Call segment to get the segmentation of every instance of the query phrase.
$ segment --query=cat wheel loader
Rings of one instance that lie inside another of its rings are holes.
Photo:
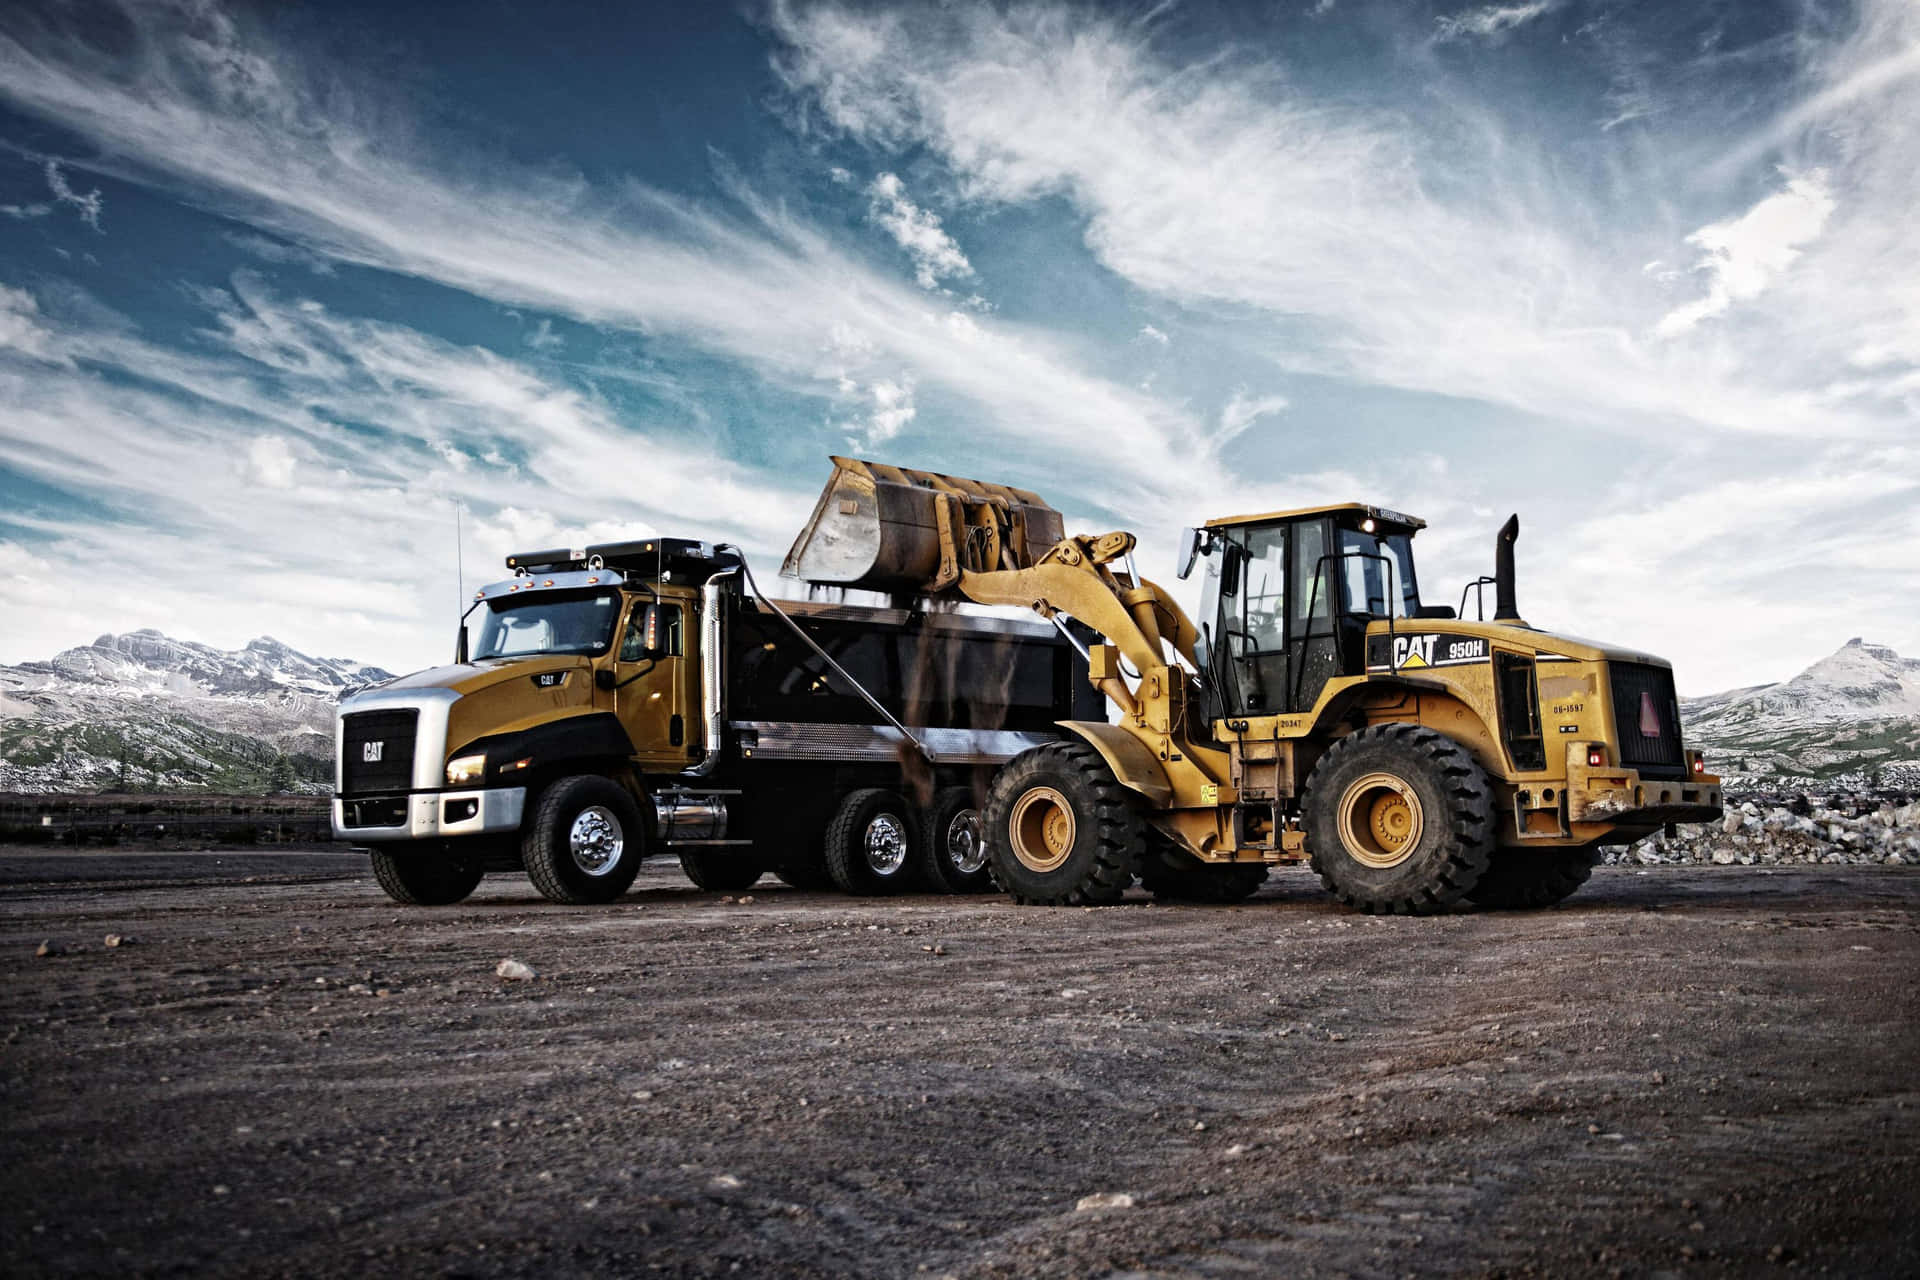
[[[995,776],[982,819],[996,881],[1022,903],[1113,903],[1137,879],[1160,897],[1229,902],[1254,893],[1272,865],[1309,861],[1332,894],[1363,912],[1424,914],[1469,901],[1491,907],[1544,907],[1583,884],[1603,845],[1629,843],[1672,824],[1721,818],[1720,781],[1683,742],[1671,665],[1646,653],[1539,630],[1522,620],[1514,601],[1515,516],[1498,533],[1495,574],[1468,585],[1457,608],[1424,599],[1411,546],[1424,521],[1383,507],[1352,503],[1218,518],[1185,532],[1178,573],[1204,572],[1199,623],[1135,567],[1133,533],[1036,539],[1032,531],[1058,529],[1057,514],[1032,493],[924,472],[834,457],[835,471],[785,564],[788,576],[842,587],[1031,609],[1085,644],[1088,676],[1112,707],[1109,719],[1062,722],[1068,736],[1013,756]],[[1469,593],[1482,600],[1475,620],[1464,617]],[[1486,587],[1494,587],[1493,618],[1483,617]]]

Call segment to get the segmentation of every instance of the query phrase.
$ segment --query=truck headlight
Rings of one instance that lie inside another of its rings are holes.
[[[487,757],[483,754],[474,754],[455,758],[448,762],[445,773],[448,785],[457,786],[477,782],[483,777]]]

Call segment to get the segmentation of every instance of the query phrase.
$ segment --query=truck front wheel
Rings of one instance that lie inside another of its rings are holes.
[[[1019,902],[1044,905],[1090,905],[1116,902],[1132,882],[1144,851],[1146,825],[1101,755],[1082,742],[1054,742],[1028,750],[1009,762],[994,780],[983,817],[994,880]]]
[[[1460,744],[1438,732],[1415,724],[1396,722],[1372,726],[1338,740],[1318,762],[1308,780],[1304,806],[1311,863],[1327,889],[1346,904],[1370,913],[1428,914],[1448,908],[1472,891],[1487,871],[1494,835],[1492,792],[1484,771]]]
[[[648,833],[637,805],[627,790],[608,778],[596,775],[580,775],[557,780],[541,796],[523,839],[523,856],[529,878],[541,894],[555,902],[578,905],[604,903],[616,899],[630,887],[645,855]]]
[[[407,905],[434,906],[458,903],[468,897],[481,882],[484,872],[478,865],[420,852],[394,852],[376,847],[371,850],[372,866],[377,883],[394,901]]]

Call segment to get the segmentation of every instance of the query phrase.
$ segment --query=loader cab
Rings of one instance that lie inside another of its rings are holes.
[[[1411,516],[1359,504],[1220,519],[1189,532],[1180,576],[1204,568],[1200,650],[1209,719],[1304,712],[1314,706],[1329,678],[1364,674],[1367,625],[1376,620],[1422,616],[1410,540],[1425,523]]]

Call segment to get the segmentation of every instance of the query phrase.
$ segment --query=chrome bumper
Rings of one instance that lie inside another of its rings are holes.
[[[347,826],[346,800],[336,795],[332,802],[332,826],[334,839],[364,843],[441,838],[514,831],[520,827],[525,806],[526,787],[420,793],[406,797],[406,820],[389,826]]]

